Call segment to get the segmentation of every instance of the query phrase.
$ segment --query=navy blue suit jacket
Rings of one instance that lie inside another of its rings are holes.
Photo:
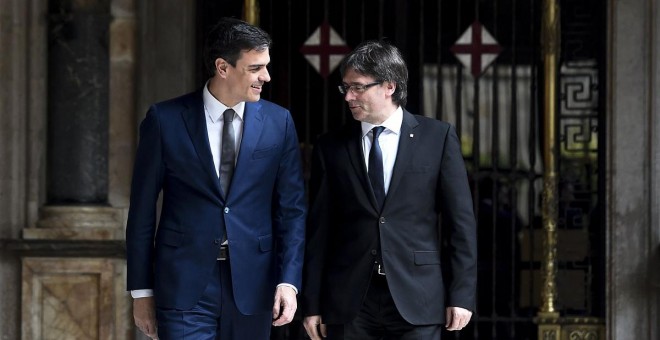
[[[189,309],[197,303],[205,288],[215,265],[223,232],[227,231],[234,294],[238,309],[245,314],[265,313],[272,310],[275,288],[278,283],[290,283],[300,289],[304,244],[305,217],[306,213],[302,169],[298,141],[291,115],[286,109],[265,100],[246,102],[242,139],[228,196],[222,193],[209,146],[202,92],[199,91],[151,106],[140,127],[140,140],[136,156],[131,191],[131,202],[126,230],[128,290],[153,289],[157,307]],[[157,229],[157,199],[162,189],[162,207]]]

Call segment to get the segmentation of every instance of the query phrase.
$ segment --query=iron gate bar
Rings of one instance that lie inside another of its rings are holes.
[[[443,120],[444,118],[442,110],[443,104],[444,102],[442,93],[444,80],[442,68],[442,55],[443,51],[442,38],[442,0],[437,0],[437,15],[436,20],[437,24],[436,51],[436,66],[437,70],[436,89],[436,111],[435,113],[436,119]],[[460,130],[456,132],[460,137]]]
[[[418,28],[419,33],[418,34],[419,38],[418,51],[419,54],[417,64],[418,62],[418,74],[420,75],[417,79],[419,92],[417,91],[419,107],[418,112],[420,114],[427,115],[429,113],[423,112],[424,94],[424,76],[425,54],[424,49],[425,43],[425,19],[424,21],[425,13],[425,4],[424,0],[419,0],[419,4],[418,15],[419,18],[418,23],[419,23]]]
[[[491,214],[491,222],[493,226],[491,233],[493,244],[491,253],[492,259],[497,259],[498,245],[498,226],[497,209],[500,206],[498,191],[499,173],[499,112],[499,102],[498,89],[499,81],[497,69],[497,59],[491,64],[492,80],[492,101],[491,148],[492,189],[491,187],[493,205],[496,209],[492,209]],[[494,8],[492,12],[493,28],[493,34],[497,40],[498,34],[497,10],[498,1],[494,0],[493,4]],[[498,272],[497,267],[498,261],[496,260],[491,262],[492,274],[493,272],[492,288],[493,292],[497,291],[497,281]],[[492,294],[492,314],[497,315],[496,307],[498,294]],[[491,327],[491,333],[494,338],[498,330],[494,322]]]
[[[539,84],[538,72],[539,66],[538,62],[532,62],[530,85],[530,90],[531,94],[530,103],[531,111],[529,145],[535,145],[529,150],[530,164],[530,170],[528,180],[528,212],[529,216],[534,216],[536,198],[534,189],[538,178],[532,171],[536,168],[540,160],[536,156],[536,151],[539,146],[540,138],[537,134],[540,130],[540,126],[538,118],[540,115],[540,96],[538,82]],[[528,301],[534,301],[534,296],[535,276],[530,274],[530,283],[528,288],[527,297]],[[540,27],[537,26],[537,20],[530,20],[530,30],[532,36],[540,36]],[[533,255],[536,251],[534,242],[531,242],[529,248],[530,252],[527,257],[529,268],[534,262]],[[535,229],[535,221],[531,218],[527,227],[529,235],[534,235]],[[532,44],[532,56],[540,55],[540,44]],[[530,1],[530,10],[533,14],[537,12],[536,5],[538,1]],[[531,310],[528,310],[528,317],[533,317]]]
[[[511,43],[508,47],[511,52],[511,110],[509,152],[509,162],[508,169],[513,170],[517,165],[517,143],[518,139],[517,122],[518,118],[517,95],[517,85],[516,32],[516,0],[512,0],[511,11],[511,20],[513,29],[511,31]],[[510,259],[510,282],[512,283],[510,287],[510,297],[511,301],[509,309],[509,319],[516,318],[516,313],[515,306],[517,305],[516,294],[516,285],[517,279],[516,270],[516,251],[512,251]],[[512,217],[509,232],[509,242],[516,250],[516,239],[517,219]],[[509,201],[512,207],[518,207],[517,206],[517,190],[516,183],[513,181],[509,195]],[[515,327],[510,327],[510,337],[515,338],[516,334]]]
[[[456,83],[456,96],[455,100],[456,106],[456,113],[455,111],[456,121],[455,125],[459,138],[463,137],[462,136],[462,97],[463,67],[458,63],[454,63],[457,72]],[[461,14],[461,9],[463,2],[462,0],[458,0],[457,7],[457,12],[454,16],[457,18],[456,31],[455,37],[459,37],[462,29]]]

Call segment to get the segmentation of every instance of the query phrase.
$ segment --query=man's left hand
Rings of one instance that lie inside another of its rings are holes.
[[[467,325],[471,318],[472,312],[466,309],[459,307],[446,307],[446,327],[448,331],[453,331],[462,329]]]
[[[273,326],[281,326],[290,323],[293,319],[297,306],[296,293],[291,287],[283,286],[278,286],[276,290],[275,299],[273,309]]]

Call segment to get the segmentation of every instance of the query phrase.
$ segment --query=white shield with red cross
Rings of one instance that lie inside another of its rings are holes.
[[[454,45],[450,49],[464,66],[470,71],[474,78],[478,78],[498,56],[501,51],[501,47],[489,32],[476,20],[461,36]]]

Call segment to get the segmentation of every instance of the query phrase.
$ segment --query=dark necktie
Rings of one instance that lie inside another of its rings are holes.
[[[235,163],[235,155],[236,151],[235,144],[235,134],[232,122],[235,114],[234,109],[227,109],[223,114],[224,123],[223,127],[220,171],[220,183],[225,199],[228,194],[229,186],[231,182],[234,171]]]
[[[375,196],[380,208],[382,208],[385,198],[383,166],[382,152],[379,144],[378,137],[385,128],[381,126],[377,126],[372,129],[372,145],[370,150],[368,163],[369,163],[368,173]]]

